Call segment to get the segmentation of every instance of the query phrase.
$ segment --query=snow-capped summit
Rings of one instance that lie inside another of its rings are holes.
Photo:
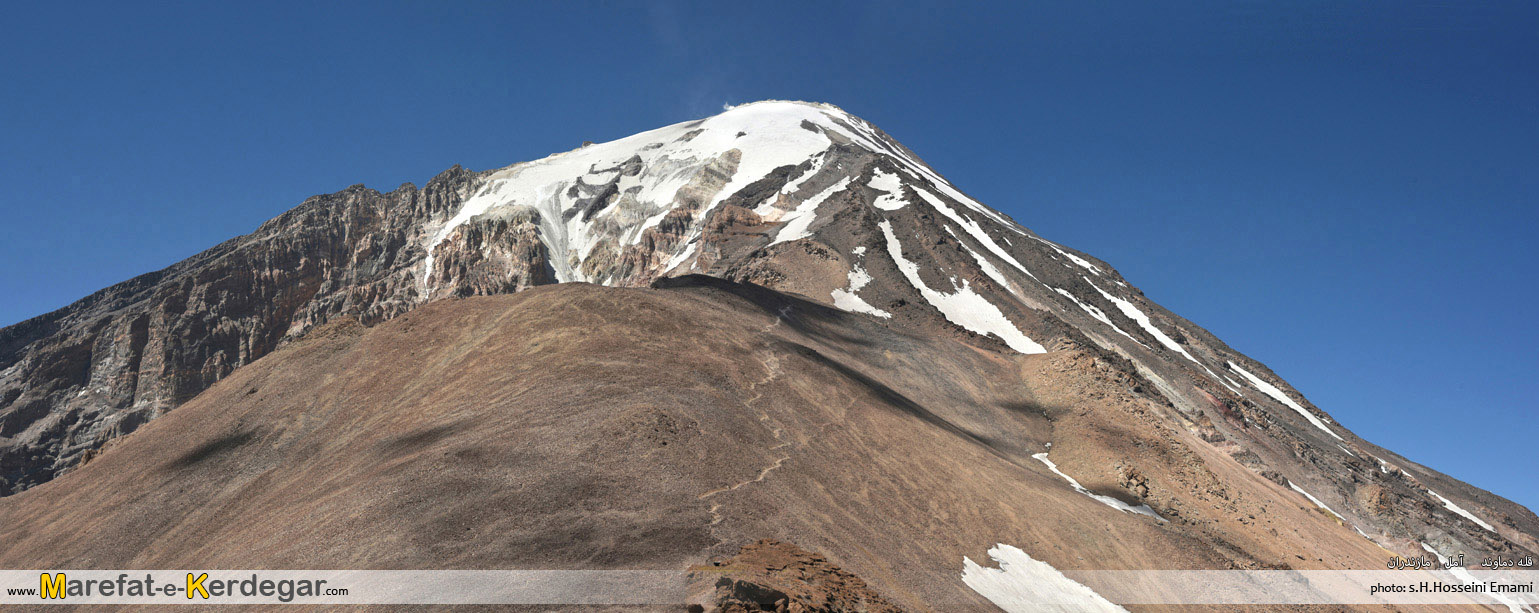
[[[457,213],[427,240],[430,250],[477,216],[513,209],[527,209],[538,228],[557,281],[588,281],[580,265],[602,240],[617,246],[635,245],[643,232],[660,224],[664,216],[687,199],[696,219],[708,213],[725,198],[781,166],[796,166],[821,154],[833,144],[824,132],[838,129],[831,117],[839,110],[821,105],[787,102],[764,102],[739,106],[708,119],[686,122],[514,165],[492,172]],[[425,269],[432,272],[434,259],[430,251]]]
[[[815,219],[816,202],[801,211],[774,212],[776,200],[809,203],[815,195],[833,196],[837,191],[810,192],[812,185],[833,185],[824,178],[843,174],[839,162],[854,154],[884,156],[904,169],[905,174],[931,181],[981,215],[1007,223],[1002,217],[960,194],[912,154],[867,123],[832,105],[789,101],[766,101],[736,106],[708,119],[686,122],[496,170],[479,182],[454,216],[441,224],[425,241],[424,287],[454,283],[459,271],[449,264],[440,269],[436,249],[468,225],[512,217],[537,229],[538,245],[527,246],[544,251],[547,270],[525,272],[539,280],[627,283],[664,273],[690,260],[699,244],[699,223],[727,200],[761,214],[798,219],[789,234],[804,232]],[[751,185],[762,191],[766,181],[778,184],[774,193],[745,192]],[[623,259],[629,268],[617,272],[605,263]],[[897,184],[898,175],[881,174],[876,180]],[[890,194],[883,202],[901,207],[899,198]],[[671,222],[659,233],[647,234],[667,219]],[[744,202],[750,194],[764,197],[760,202]]]
[[[474,183],[463,205],[426,238],[422,280],[424,297],[493,293],[546,282],[583,281],[614,285],[641,285],[661,276],[758,261],[765,264],[807,242],[830,244],[823,235],[868,236],[872,247],[888,254],[911,291],[954,324],[978,334],[993,336],[1023,354],[1045,351],[1005,315],[1015,306],[1000,305],[974,286],[977,271],[1019,296],[1018,281],[1006,280],[1000,268],[1031,276],[1026,267],[1002,246],[1010,241],[1001,232],[1021,239],[1036,238],[999,213],[971,199],[874,126],[829,104],[768,101],[737,106],[708,119],[683,123],[493,171]],[[976,261],[940,267],[906,261],[890,221],[913,216],[941,213],[952,236],[966,236]],[[840,282],[818,290],[820,298],[856,311],[891,317],[887,311],[862,298],[854,284],[866,273],[855,263],[831,277]],[[923,277],[945,271],[965,273],[934,289]],[[1099,268],[1060,249],[1058,253],[1099,274]],[[866,209],[857,225],[848,215]],[[798,282],[813,283],[809,275],[798,274]]]

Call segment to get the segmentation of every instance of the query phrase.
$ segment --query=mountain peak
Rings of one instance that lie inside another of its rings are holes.
[[[789,204],[816,206],[845,190],[888,195],[873,202],[874,206],[891,210],[901,207],[907,194],[953,200],[976,216],[990,219],[1022,236],[1030,234],[998,212],[967,197],[909,151],[869,123],[831,104],[772,100],[727,107],[722,113],[703,119],[684,122],[510,166],[486,174],[454,215],[438,224],[422,244],[426,254],[420,281],[425,298],[465,277],[452,268],[442,269],[438,249],[483,215],[500,220],[516,219],[527,229],[523,250],[534,259],[518,281],[581,281],[627,285],[642,284],[689,263],[687,270],[699,270],[697,252],[701,223],[726,203],[787,223],[800,220],[788,234],[806,235],[813,219]],[[919,191],[904,191],[906,182],[920,186]],[[772,236],[771,245],[790,239]],[[823,194],[842,179],[838,190]]]
[[[1044,468],[1041,477],[1116,514],[1143,508],[1173,524],[1231,522],[1230,509],[1204,507],[1220,485],[1174,476],[1159,463],[1177,457],[1209,466],[1198,474],[1227,475],[1263,513],[1285,500],[1328,508],[1335,519],[1318,527],[1359,547],[1424,542],[1539,549],[1539,517],[1359,439],[1265,367],[1194,324],[1148,300],[1109,264],[1038,236],[959,189],[878,128],[830,104],[766,101],[726,108],[722,113],[486,172],[446,171],[418,191],[347,190],[318,197],[242,236],[151,276],[114,286],[43,320],[0,331],[0,494],[27,489],[87,460],[106,442],[180,405],[244,366],[340,317],[381,324],[447,298],[503,294],[570,281],[622,288],[669,287],[665,279],[704,275],[752,294],[777,293],[734,337],[754,338],[791,331],[805,338],[736,345],[732,355],[762,356],[769,372],[795,360],[813,372],[871,388],[885,405],[975,443]],[[556,292],[574,299],[551,307],[568,330],[609,325],[612,339],[632,338],[612,328],[645,307],[639,292],[568,286]],[[649,347],[660,352],[696,351],[700,327],[683,315],[667,318],[673,345]],[[913,339],[923,339],[951,358],[909,363]],[[822,338],[864,365],[855,371],[842,367],[811,339]],[[928,368],[936,382],[901,392],[892,384]],[[954,385],[973,389],[964,399],[935,394]],[[1129,424],[1142,429],[1137,443],[1123,446]],[[1225,524],[1237,531],[1253,530],[1248,520]],[[1151,457],[1147,449],[1184,450]]]
[[[858,141],[861,122],[830,105],[797,102],[767,101],[736,106],[709,118],[684,122],[492,171],[453,217],[445,221],[423,246],[428,252],[423,280],[425,289],[434,282],[437,246],[477,217],[499,209],[518,208],[527,212],[526,219],[540,229],[541,244],[555,256],[549,261],[550,275],[557,281],[604,281],[584,270],[583,264],[600,241],[610,240],[615,250],[639,243],[672,212],[688,213],[694,224],[725,200],[779,169],[804,167],[837,143]]]

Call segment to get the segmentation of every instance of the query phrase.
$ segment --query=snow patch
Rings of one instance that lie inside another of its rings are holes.
[[[889,174],[877,168],[867,186],[885,193],[873,201],[872,205],[879,209],[889,211],[902,209],[907,203],[902,194],[902,182],[896,174]]]
[[[1305,417],[1311,424],[1335,438],[1339,440],[1345,440],[1330,429],[1324,422],[1290,398],[1280,389],[1250,373],[1230,360],[1228,366],[1248,381],[1257,389]]]
[[[1075,491],[1092,498],[1106,505],[1121,511],[1149,516],[1162,522],[1167,521],[1151,508],[1143,504],[1133,506],[1113,497],[1096,494],[1083,487],[1079,482],[1059,469],[1056,464],[1049,459],[1047,451],[1031,456],[1043,463],[1054,473],[1068,482]]]
[[[883,153],[906,166],[915,173],[928,179],[935,188],[953,199],[993,219],[1018,234],[1027,235],[1025,230],[999,213],[970,198],[956,189],[945,179],[903,149],[889,145],[886,141],[877,135],[875,128],[863,120],[840,110],[836,110],[854,132],[840,128],[835,128],[838,132],[875,153]]]
[[[878,224],[884,234],[888,254],[907,280],[927,302],[940,311],[947,320],[976,333],[986,335],[992,334],[1005,342],[1009,347],[1023,354],[1047,353],[1045,348],[1025,335],[994,305],[968,287],[965,279],[960,287],[954,287],[955,293],[949,294],[930,289],[920,277],[918,265],[904,258],[900,241],[894,233],[890,222],[885,220]]]
[[[806,200],[782,218],[786,223],[777,233],[770,245],[799,239],[811,236],[810,226],[816,219],[816,209],[831,196],[845,189],[850,182],[850,178],[846,177],[823,191]]]
[[[966,585],[1008,613],[1032,613],[1064,611],[1104,613],[1127,612],[1127,610],[1107,600],[1091,589],[1067,577],[1051,565],[1033,558],[1019,548],[1001,543],[987,551],[999,568],[984,567],[964,556],[962,579]]]
[[[832,291],[832,298],[836,307],[846,311],[864,313],[884,318],[890,318],[891,314],[875,307],[866,302],[856,294],[873,279],[862,267],[856,264],[847,275],[849,285],[848,289],[836,289]]]

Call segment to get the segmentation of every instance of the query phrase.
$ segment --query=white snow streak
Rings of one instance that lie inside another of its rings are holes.
[[[813,165],[804,173],[794,180],[788,183],[773,196],[768,197],[764,202],[754,209],[755,213],[759,215],[766,221],[779,221],[785,213],[781,211],[774,206],[781,195],[791,195],[798,191],[803,184],[819,173],[826,158],[824,153],[813,159]]]
[[[1109,326],[1115,331],[1142,346],[1148,347],[1113,323],[1105,313],[1098,308],[1082,301],[1075,295],[1063,289],[1049,287],[1054,291],[1068,298],[1097,320]]]
[[[1128,613],[1125,609],[1107,600],[1089,588],[1068,578],[1049,564],[1036,560],[1019,548],[1000,543],[987,552],[1000,568],[986,568],[964,556],[963,583],[1008,613],[1077,612],[1108,613]]]
[[[1306,418],[1311,424],[1335,438],[1339,440],[1345,440],[1330,429],[1324,422],[1290,398],[1280,389],[1250,373],[1230,360],[1228,366],[1250,382],[1252,386],[1281,403],[1291,408]]]
[[[1108,300],[1112,302],[1124,315],[1133,320],[1164,346],[1178,353],[1204,369],[1213,380],[1227,387],[1238,394],[1240,390],[1236,387],[1226,383],[1221,377],[1205,364],[1197,359],[1189,353],[1178,343],[1155,326],[1147,315],[1130,302],[1117,297],[1101,289],[1083,275],[1082,278]]]
[[[1360,535],[1370,540],[1374,540],[1356,526],[1347,521],[1346,517],[1332,509],[1322,501],[1297,486],[1290,479],[1289,487],[1304,496],[1317,506],[1324,509],[1340,520],[1344,524],[1350,527]]]
[[[1047,245],[1055,251],[1079,266],[1088,270],[1097,275],[1101,275],[1102,271],[1097,266],[1082,258],[1069,253],[1061,248],[1057,244],[1038,237],[1032,237]]]
[[[1336,517],[1345,520],[1344,516],[1336,512],[1323,502],[1299,487],[1290,480],[1289,487],[1295,491],[1301,494],[1317,506],[1326,510]]]
[[[1133,506],[1113,497],[1096,494],[1083,487],[1078,481],[1063,472],[1048,457],[1048,451],[1031,456],[1046,465],[1054,473],[1068,482],[1075,491],[1092,498],[1106,505],[1121,511],[1145,515],[1156,519],[1162,522],[1167,521],[1151,508],[1143,504]]]
[[[1495,533],[1497,532],[1493,526],[1473,515],[1473,514],[1434,491],[1428,489],[1427,491],[1433,496],[1437,498],[1446,508],[1470,520],[1488,531]]]
[[[1108,293],[1097,286],[1086,277],[1081,277],[1106,299],[1114,304],[1123,314],[1137,323],[1147,332],[1163,345],[1192,361],[1201,364],[1178,343],[1155,326],[1147,315],[1130,302]]]
[[[668,261],[663,268],[664,272],[669,271],[681,265],[686,261],[696,252],[699,245],[699,239],[690,241],[687,247]]]
[[[964,243],[960,243],[960,238],[956,234],[949,226],[944,226],[947,232],[958,239],[959,243],[974,259],[982,271],[994,281],[1002,287],[1019,296],[1020,294],[1013,284],[1009,282],[999,269],[990,262]]]
[[[1232,380],[1217,374],[1204,364],[1199,363],[1210,376],[1212,378],[1219,383],[1237,394],[1243,395],[1243,393]]]
[[[949,207],[937,197],[922,189],[917,189],[917,193],[934,208],[961,227],[993,254],[1034,279],[1037,279],[1029,270],[996,243],[982,228],[979,224],[961,215]]]
[[[930,289],[921,278],[918,265],[904,258],[900,241],[894,233],[890,221],[883,220],[879,225],[885,237],[888,254],[908,281],[926,301],[938,310],[950,321],[973,332],[986,335],[992,334],[1005,342],[1009,347],[1023,354],[1046,353],[1046,349],[1022,333],[998,308],[968,287],[965,279],[960,287],[954,287],[956,293],[948,294]]]

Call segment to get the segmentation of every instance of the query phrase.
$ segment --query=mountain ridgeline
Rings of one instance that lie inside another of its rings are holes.
[[[960,370],[932,385],[1032,391],[1017,408],[1051,424],[1052,435],[978,439],[1034,469],[1075,474],[1075,486],[1204,535],[1209,546],[1233,549],[1236,567],[1277,565],[1236,534],[1261,530],[1252,504],[1261,491],[1318,511],[1347,538],[1402,554],[1437,551],[1518,554],[1539,552],[1539,520],[1528,509],[1433,471],[1355,436],[1262,364],[1232,349],[1205,330],[1153,303],[1107,263],[1046,239],[963,193],[884,131],[834,106],[796,102],[761,102],[733,108],[717,115],[482,173],[452,167],[420,188],[408,184],[386,194],[359,186],[312,198],[255,230],[167,268],[99,291],[65,308],[0,330],[0,495],[23,498],[117,446],[113,442],[174,411],[243,367],[343,320],[374,328],[443,301],[516,293],[553,284],[584,283],[615,288],[666,288],[682,279],[719,279],[740,293],[754,287],[793,299],[786,309],[824,308],[862,323],[842,330],[880,330],[984,353],[1013,366],[985,375]],[[1058,368],[1096,373],[1134,413],[1102,416],[1091,427],[1033,404],[1091,388],[1042,391],[1046,381],[1081,386]],[[971,433],[967,418],[954,418],[945,428]],[[1101,441],[1075,452],[1072,437]],[[1216,535],[1218,516],[1235,534]],[[765,324],[792,321],[794,309]]]

